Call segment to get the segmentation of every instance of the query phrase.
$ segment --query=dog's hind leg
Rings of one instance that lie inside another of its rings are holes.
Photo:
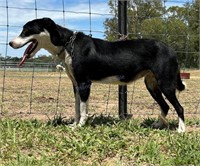
[[[78,124],[80,126],[86,125],[85,124],[88,118],[88,101],[90,93],[91,82],[89,81],[86,82],[78,83],[78,85],[77,89],[79,93],[80,99],[80,120]]]
[[[162,87],[162,91],[166,97],[173,106],[175,109],[177,113],[179,118],[178,131],[180,133],[185,132],[184,116],[184,110],[183,108],[180,104],[177,98],[175,92],[176,94],[176,90],[172,88],[173,89],[165,88]]]
[[[166,97],[168,100],[172,105],[175,109],[178,115],[179,120],[178,131],[179,133],[184,132],[185,132],[184,115],[184,110],[182,106],[180,104],[176,96],[177,80],[177,76],[176,71],[169,71],[167,72],[163,72],[161,75],[161,72],[158,76],[158,85],[161,91]]]
[[[155,78],[153,74],[154,73],[149,73],[149,74],[145,76],[145,83],[146,87],[153,98],[159,105],[161,109],[161,113],[159,117],[159,121],[158,122],[154,122],[152,125],[153,128],[157,128],[161,129],[168,126],[168,125],[167,121],[165,117],[167,116],[169,108],[168,104],[166,103],[158,86],[157,80]]]

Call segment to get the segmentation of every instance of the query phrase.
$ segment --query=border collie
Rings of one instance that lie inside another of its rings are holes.
[[[12,48],[17,49],[22,47],[29,43],[30,44],[25,51],[22,60],[19,65],[21,67],[27,58],[31,58],[42,48],[59,57],[64,62],[66,71],[73,85],[75,97],[75,111],[76,109],[75,121],[76,125],[83,126],[86,122],[88,116],[87,113],[88,100],[90,95],[90,90],[92,82],[97,82],[121,84],[127,84],[140,78],[145,76],[145,82],[147,89],[153,98],[159,105],[161,109],[161,114],[158,122],[153,123],[153,127],[160,128],[165,125],[169,107],[162,95],[164,95],[176,110],[179,119],[178,132],[185,132],[184,115],[184,109],[180,104],[176,96],[176,89],[180,91],[184,90],[185,86],[181,80],[179,68],[176,56],[174,51],[163,43],[153,39],[137,39],[111,42],[90,37],[80,32],[74,32],[57,24],[49,18],[44,18],[40,19],[36,19],[26,23],[20,35],[8,43]]]

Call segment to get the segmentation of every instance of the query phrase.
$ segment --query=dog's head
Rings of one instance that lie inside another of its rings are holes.
[[[53,54],[55,54],[59,52],[60,47],[56,47],[60,45],[59,40],[60,36],[58,28],[59,28],[57,24],[53,23],[55,22],[49,18],[43,18],[41,19],[36,19],[26,23],[23,27],[23,29],[20,35],[9,42],[9,45],[13,48],[17,49],[22,47],[29,43],[30,43],[28,47],[26,49],[24,53],[23,58],[19,65],[20,67],[24,63],[27,58],[31,58],[32,57],[42,48],[46,49],[48,51]]]

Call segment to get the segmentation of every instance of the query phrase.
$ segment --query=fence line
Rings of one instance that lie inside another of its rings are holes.
[[[62,114],[68,117],[72,117],[74,114],[74,102],[73,91],[71,83],[64,72],[54,72],[47,70],[43,70],[39,71],[33,64],[29,69],[19,70],[9,70],[9,68],[5,68],[5,75],[1,75],[0,82],[5,76],[5,84],[3,88],[4,94],[1,105],[1,115],[14,115],[23,116],[24,114],[39,115],[55,115]],[[128,85],[128,106],[127,104],[128,112],[134,116],[143,116],[145,115],[154,116],[159,114],[159,107],[151,97],[145,87],[143,80],[142,79]],[[117,116],[118,112],[118,103],[117,105],[118,90],[116,85],[93,84],[90,99],[90,114],[103,114]],[[191,75],[190,79],[185,81],[190,87],[184,92],[179,95],[179,99],[184,107],[186,115],[195,115],[196,117],[200,116],[200,89],[199,89],[200,71],[196,70],[190,71]],[[173,108],[170,113],[172,116],[174,113]],[[45,63],[43,68],[49,65]],[[2,74],[4,71],[0,71]]]
[[[27,62],[24,64],[24,68],[19,69],[17,66],[18,62],[6,61],[0,61],[0,115],[10,116],[22,116],[29,115],[39,118],[43,115],[51,116],[61,114],[67,117],[70,117],[74,115],[74,100],[73,91],[71,83],[64,72],[56,72],[55,63],[47,63]],[[84,7],[87,7],[87,11],[82,9],[78,10],[72,10],[74,7],[68,7],[65,0],[60,1],[60,7],[54,9],[39,5],[43,1],[34,0],[30,7],[16,5],[10,0],[4,0],[0,6],[0,15],[5,16],[5,21],[0,22],[0,29],[2,32],[0,35],[0,55],[6,58],[8,56],[13,56],[12,50],[8,46],[8,41],[15,36],[27,19],[24,14],[24,19],[17,23],[14,22],[12,11],[29,11],[35,13],[32,19],[47,15],[42,15],[53,12],[52,17],[57,19],[58,23],[64,26],[68,25],[74,30],[83,31],[98,37],[103,38],[104,29],[100,28],[94,28],[95,22],[94,18],[98,16],[104,19],[109,18],[115,15],[115,13],[103,12],[100,10],[94,10],[94,1],[90,0],[88,2]],[[148,93],[145,87],[142,79],[128,85],[128,98],[128,113],[130,113],[134,116],[153,116],[158,115],[160,111],[158,106]],[[92,92],[90,99],[90,114],[109,114],[114,116],[118,114],[118,100],[118,88],[114,85],[104,85],[94,84],[92,87]],[[200,87],[199,83],[200,79],[200,72],[196,70],[187,71],[191,73],[191,79],[185,81],[189,86],[187,90],[179,95],[179,98],[185,109],[186,115],[200,117]],[[88,26],[79,28],[70,23],[70,16],[77,15],[87,17]],[[186,55],[198,54],[198,52],[187,51],[185,47],[183,50],[176,50],[177,53],[183,53]],[[188,0],[184,1],[167,1],[163,0],[164,4],[177,2],[176,3],[182,4],[186,2],[191,2]],[[170,35],[173,37],[183,37],[187,38],[187,35],[182,35],[178,34],[175,36]],[[164,36],[167,34],[147,34],[146,35]],[[141,35],[136,33],[130,33],[130,35]],[[174,113],[173,108],[170,112],[172,116]],[[14,50],[19,54],[21,53]]]

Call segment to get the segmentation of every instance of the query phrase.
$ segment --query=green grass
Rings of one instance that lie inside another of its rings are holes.
[[[170,165],[200,165],[200,133],[196,130],[182,134],[178,134],[175,130],[157,130],[147,127],[154,121],[151,119],[146,119],[143,123],[138,120],[133,120],[121,121],[108,117],[98,116],[100,117],[91,118],[86,126],[81,128],[71,129],[67,124],[72,121],[66,121],[59,117],[47,123],[35,120],[29,121],[5,119],[0,121],[0,165],[15,166],[52,165],[100,165],[159,165],[163,166]],[[197,125],[199,128],[199,120],[195,120],[191,121],[187,121],[187,125]],[[174,121],[170,121],[170,125],[174,126]]]

